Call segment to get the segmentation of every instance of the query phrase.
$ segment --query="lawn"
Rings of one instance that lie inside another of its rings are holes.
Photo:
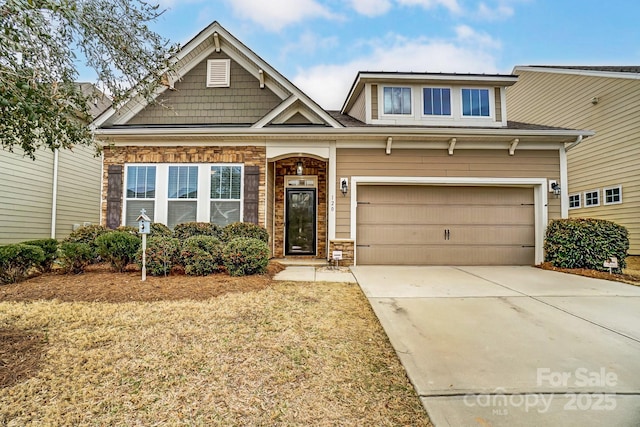
[[[41,288],[41,296],[48,280],[56,290],[62,277],[51,275],[0,288],[0,425],[248,425],[256,426],[279,425],[431,425],[394,352],[361,291],[353,284],[272,282],[267,278],[242,290],[242,279],[199,278],[188,283],[177,280],[176,297],[172,297],[171,278],[151,278],[149,290],[133,278],[136,274],[114,275],[92,272],[70,278],[65,294],[77,297],[58,299],[53,294],[37,300],[24,289]],[[161,298],[129,297],[130,302],[108,302],[108,298],[79,298],[78,286],[94,289],[104,279],[103,286],[126,287],[128,295],[160,289]],[[196,295],[202,295],[202,289],[215,288],[213,295],[193,300],[184,295],[189,285]]]

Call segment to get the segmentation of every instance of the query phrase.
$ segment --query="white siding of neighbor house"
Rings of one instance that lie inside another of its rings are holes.
[[[20,153],[12,153],[0,150],[0,225],[0,244],[5,244],[51,237],[53,194],[54,155],[51,151],[39,150],[34,161]],[[56,238],[61,239],[69,235],[74,224],[83,225],[84,222],[99,223],[101,159],[92,157],[92,148],[75,148],[73,152],[61,150],[59,156],[58,194],[57,203]]]
[[[594,130],[596,134],[568,152],[568,194],[581,193],[582,208],[569,210],[570,217],[590,217],[610,220],[627,227],[630,233],[630,254],[640,254],[640,80],[594,76],[516,70],[520,80],[506,91],[510,120],[580,129]],[[603,205],[603,188],[622,185],[622,204]],[[584,208],[584,191],[598,190],[600,194],[600,206]],[[591,102],[595,96],[597,103]]]

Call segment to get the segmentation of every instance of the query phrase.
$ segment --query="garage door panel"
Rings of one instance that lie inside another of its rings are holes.
[[[437,244],[444,245],[467,244],[504,245],[535,245],[535,230],[532,225],[510,226],[495,226],[489,225],[482,227],[467,225],[450,226],[446,229],[438,225],[424,225],[420,226],[410,225],[363,225],[359,226],[358,245],[383,245],[393,241],[411,245],[422,245]],[[448,238],[444,231],[449,229]]]
[[[373,186],[358,186],[357,225],[357,246],[356,263],[361,264],[397,264],[502,265],[511,264],[522,265],[533,264],[535,257],[535,217],[533,189],[521,187],[484,187],[397,185],[377,185]]]
[[[510,224],[531,224],[534,217],[531,206],[462,206],[420,205],[400,206],[369,204],[358,205],[358,223],[363,224],[389,224],[408,223],[417,225],[440,224],[444,226],[454,224],[476,224],[480,225],[493,224],[497,225]]]
[[[412,245],[380,245],[373,247],[357,247],[357,255],[358,263],[362,265],[374,264],[387,265],[531,265],[534,258],[534,247],[479,245],[451,245],[447,247],[422,245],[418,246]]]

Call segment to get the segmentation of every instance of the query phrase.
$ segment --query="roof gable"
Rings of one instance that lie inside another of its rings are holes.
[[[262,119],[284,102],[298,101],[326,126],[339,128],[343,126],[310,98],[267,63],[228,32],[218,22],[213,22],[184,46],[174,57],[175,65],[175,76],[167,76],[167,85],[158,89],[156,96],[158,103],[151,105],[139,95],[134,95],[117,108],[111,108],[98,117],[92,125],[97,128],[118,125],[166,125],[231,124],[258,127],[266,125]],[[227,58],[231,60],[231,86],[227,88],[206,87],[206,61],[215,58]],[[202,80],[201,84],[195,81],[196,76]]]

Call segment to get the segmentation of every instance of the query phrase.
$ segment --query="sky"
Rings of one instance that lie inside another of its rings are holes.
[[[183,45],[213,21],[217,21],[230,32],[325,109],[340,109],[358,71],[446,72],[510,74],[516,65],[640,65],[640,2],[631,0],[379,0],[158,0],[166,11],[151,27],[172,42]]]

